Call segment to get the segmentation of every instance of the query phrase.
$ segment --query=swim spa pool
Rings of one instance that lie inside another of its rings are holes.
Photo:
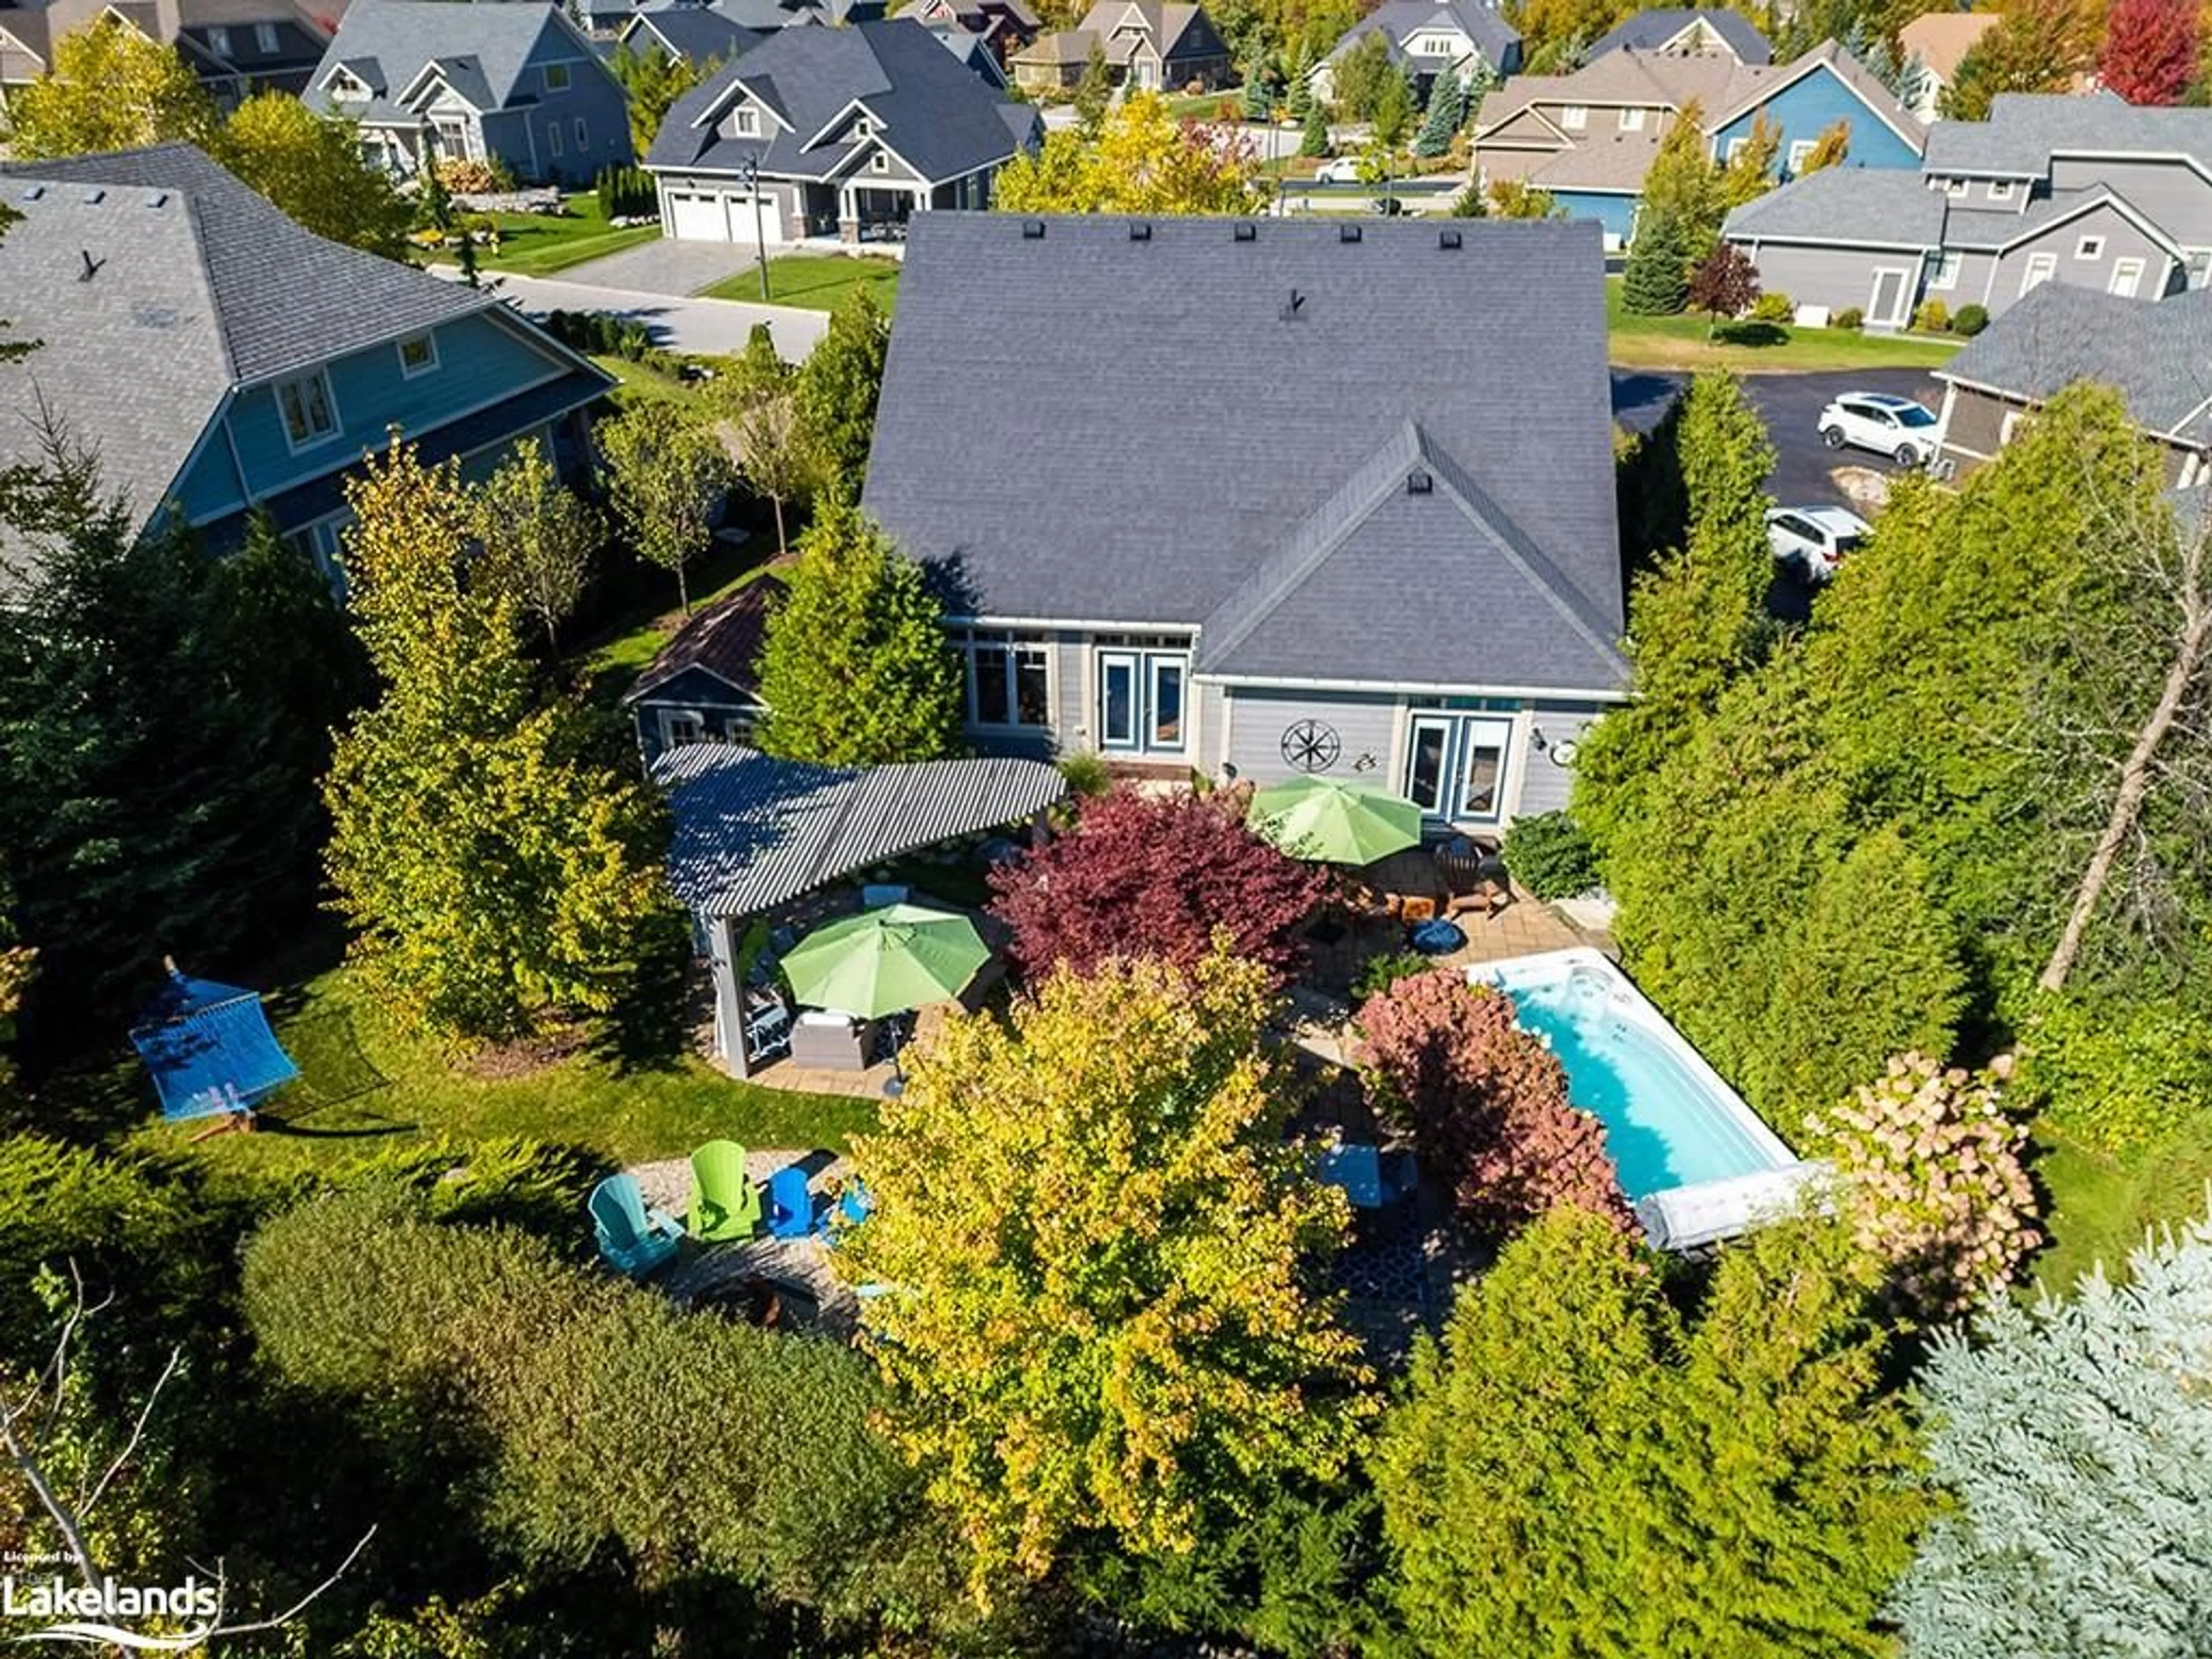
[[[1520,1026],[1546,1041],[1567,1072],[1571,1102],[1602,1121],[1624,1189],[1656,1243],[1682,1248],[1744,1231],[1762,1210],[1786,1206],[1809,1171],[1613,964],[1595,951],[1579,948],[1482,964],[1468,969],[1471,981],[1495,987],[1514,998]]]

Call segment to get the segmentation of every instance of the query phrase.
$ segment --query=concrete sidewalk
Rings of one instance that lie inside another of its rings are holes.
[[[642,323],[662,348],[685,355],[736,356],[744,350],[755,325],[767,322],[779,353],[787,362],[802,362],[828,329],[829,313],[796,307],[675,296],[565,281],[487,271],[482,274],[485,287],[534,318],[556,310],[606,313]],[[433,274],[454,281],[460,277],[455,266],[432,266]]]

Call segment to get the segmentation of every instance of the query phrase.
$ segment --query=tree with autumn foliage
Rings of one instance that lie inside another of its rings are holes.
[[[1547,1047],[1516,1024],[1513,1003],[1497,990],[1470,984],[1458,970],[1440,969],[1404,979],[1366,1003],[1358,1017],[1370,1090],[1385,1111],[1407,1121],[1425,1164],[1454,1183],[1458,1209],[1475,1228],[1493,1238],[1508,1236],[1559,1205],[1576,1205],[1628,1230],[1634,1227],[1601,1122],[1571,1104],[1565,1068]]]
[[[1760,286],[1757,272],[1749,257],[1734,243],[1718,243],[1690,275],[1686,303],[1690,308],[1706,313],[1716,328],[1723,319],[1738,318],[1748,312],[1759,296]]]
[[[1995,97],[2002,93],[2059,93],[2068,90],[2076,76],[2094,67],[2096,60],[2086,10],[2070,0],[2007,0],[1999,22],[1967,51],[1939,100],[1939,113],[1947,120],[1986,120]]]
[[[2098,70],[2105,88],[2137,106],[2169,106],[2179,103],[2198,75],[2202,52],[2202,15],[2194,0],[2115,0],[2107,16],[2106,37]]]
[[[1175,118],[1157,93],[1132,92],[1101,119],[1095,137],[1075,127],[1049,132],[1037,155],[1017,156],[1000,171],[994,184],[994,206],[1000,211],[1026,213],[1129,213],[1162,215],[1237,214],[1256,210],[1267,199],[1258,151],[1250,140],[1235,132]]]
[[[1190,967],[1212,950],[1218,932],[1225,933],[1237,957],[1262,967],[1277,983],[1287,979],[1304,955],[1297,931],[1323,896],[1323,878],[1252,831],[1233,798],[1183,791],[1153,796],[1123,789],[1086,803],[1073,832],[992,873],[993,913],[1014,930],[1013,952],[1027,974],[1040,976],[1059,965],[1087,974],[1109,957],[1152,957]]]
[[[1814,145],[1797,171],[1800,177],[1841,165],[1849,156],[1850,129],[1848,118],[1841,118],[1817,135]]]
[[[0,121],[0,131],[16,161],[136,149],[163,142],[187,141],[210,151],[217,148],[222,120],[204,85],[173,47],[156,40],[113,11],[104,11],[93,21],[62,36],[53,46],[52,73],[11,90]]]
[[[849,1282],[888,1287],[860,1302],[863,1338],[892,1395],[885,1425],[970,1545],[969,1582],[978,1595],[1046,1573],[1077,1544],[1102,1538],[1133,1557],[1188,1558],[1291,1481],[1334,1479],[1352,1458],[1370,1400],[1357,1346],[1313,1288],[1349,1224],[1343,1195],[1318,1181],[1310,1152],[1285,1137],[1292,1095],[1260,1037],[1272,998],[1261,965],[1216,953],[1186,970],[1153,960],[1109,963],[1087,977],[1059,972],[999,1018],[957,1015],[911,1059],[905,1091],[882,1109],[882,1133],[857,1139],[852,1158],[873,1211],[836,1246],[836,1270]]]

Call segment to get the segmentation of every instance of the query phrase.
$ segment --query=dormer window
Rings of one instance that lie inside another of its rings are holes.
[[[1991,180],[1987,196],[1991,202],[2008,202],[2012,199],[2014,192],[2014,181],[2008,179]]]
[[[1632,106],[1620,109],[1619,123],[1620,130],[1625,132],[1640,131],[1644,128],[1646,112],[1641,107]]]
[[[549,94],[566,91],[571,85],[570,68],[567,64],[556,63],[544,65],[543,70],[544,87]]]
[[[759,112],[755,108],[748,106],[740,107],[732,113],[732,131],[738,137],[758,137],[761,131]]]
[[[865,114],[855,118],[854,135],[856,140],[865,140],[872,136],[872,127],[868,118]]]
[[[1589,112],[1586,106],[1566,106],[1562,110],[1560,125],[1567,131],[1582,131],[1587,127]]]
[[[871,163],[872,171],[878,173],[887,173],[890,169],[890,163],[888,155],[879,151],[872,157]]]

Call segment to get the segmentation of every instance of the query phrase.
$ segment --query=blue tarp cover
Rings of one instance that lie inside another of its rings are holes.
[[[247,990],[173,972],[167,987],[131,1032],[131,1039],[153,1076],[166,1117],[185,1119],[242,1110],[301,1074],[271,1031],[258,994]]]

